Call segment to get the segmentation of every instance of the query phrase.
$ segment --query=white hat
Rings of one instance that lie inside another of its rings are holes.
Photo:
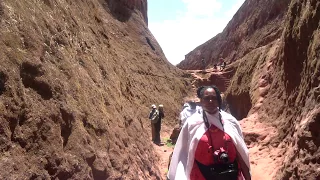
[[[183,108],[188,107],[190,107],[190,104],[186,102],[185,104],[184,102]]]
[[[151,105],[152,108],[156,108],[156,105],[154,104]]]
[[[159,107],[163,107],[162,103],[161,105],[160,103]]]

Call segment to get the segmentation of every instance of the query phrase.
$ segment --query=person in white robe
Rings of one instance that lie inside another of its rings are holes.
[[[192,115],[198,111],[202,109],[200,105],[199,107],[196,103],[197,102],[190,101],[186,102],[183,106],[183,109],[180,114],[180,127],[182,127],[186,121],[188,117],[189,118]]]

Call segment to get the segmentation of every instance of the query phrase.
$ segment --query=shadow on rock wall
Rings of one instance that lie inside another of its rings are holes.
[[[105,0],[104,2],[108,4],[106,5],[107,4],[104,5],[105,9],[109,9],[114,18],[122,22],[125,22],[129,20],[132,14],[135,10],[135,9],[140,11],[144,20],[146,24],[148,23],[147,10],[147,1],[145,0],[129,0],[131,1],[125,0]]]
[[[107,3],[112,15],[117,19],[122,22],[128,21],[131,16],[132,13],[134,9],[134,7],[129,5],[126,1],[127,0],[106,0]]]
[[[242,92],[242,93],[235,95],[228,95],[226,99],[229,105],[229,109],[231,114],[237,119],[240,120],[246,117],[247,117],[248,114],[252,106],[250,97],[249,92]]]

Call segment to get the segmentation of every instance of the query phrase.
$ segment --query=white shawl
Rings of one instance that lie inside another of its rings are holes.
[[[170,165],[167,177],[171,180],[189,180],[192,167],[194,163],[194,155],[199,141],[207,129],[203,120],[202,110],[201,110],[189,117],[186,122],[182,128],[176,143]],[[249,156],[248,150],[244,141],[241,128],[238,121],[231,115],[223,111],[220,111],[221,117],[224,124],[224,130],[232,139],[235,146],[238,152],[249,169],[250,169]],[[219,112],[213,115],[206,113],[209,123],[214,125],[219,129],[223,130],[223,128],[219,120]]]
[[[183,126],[187,119],[189,117],[193,114],[197,112],[198,110],[203,109],[199,106],[195,106],[197,107],[195,109],[191,109],[190,105],[187,103],[186,102],[184,106],[185,108],[181,111],[180,115],[181,125]]]

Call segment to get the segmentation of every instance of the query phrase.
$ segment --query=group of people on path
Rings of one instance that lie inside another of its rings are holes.
[[[213,67],[216,71],[218,69],[218,65],[220,67],[220,71],[224,70],[225,69],[227,64],[225,60],[223,58],[219,58],[219,60],[218,64],[214,64]],[[202,65],[202,69],[204,69],[201,71],[205,71],[206,65],[205,59],[203,57],[201,60]]]

